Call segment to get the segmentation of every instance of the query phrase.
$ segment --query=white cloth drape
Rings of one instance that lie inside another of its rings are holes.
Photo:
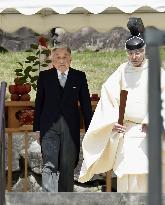
[[[123,177],[119,178],[117,178],[117,192],[125,193],[129,192],[130,193],[136,193],[140,192],[141,193],[145,193],[147,192],[148,184],[148,178],[147,174],[141,174],[139,175],[124,175]]]

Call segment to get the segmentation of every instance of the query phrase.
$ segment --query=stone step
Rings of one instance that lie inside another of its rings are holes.
[[[6,193],[6,205],[147,205],[147,194],[131,193],[112,193],[114,192],[108,193],[42,193],[44,192],[36,193],[29,193],[31,192],[23,193],[17,193],[11,192],[13,193]],[[163,201],[162,205],[165,205],[165,193],[163,196]]]

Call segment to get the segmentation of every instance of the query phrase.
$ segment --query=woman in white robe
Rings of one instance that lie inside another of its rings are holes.
[[[93,175],[106,172],[112,169],[117,176],[117,192],[147,192],[148,161],[147,150],[147,145],[146,126],[148,122],[147,103],[148,67],[148,62],[145,58],[145,50],[144,43],[142,48],[128,50],[128,62],[121,65],[108,79],[102,86],[101,97],[96,108],[94,115],[88,130],[84,137],[82,145],[84,159],[80,173],[79,182],[85,182],[91,179]],[[127,90],[128,92],[124,118],[124,126],[118,124],[120,95],[120,90]],[[165,95],[165,73],[162,69],[162,79],[161,84],[162,94]]]

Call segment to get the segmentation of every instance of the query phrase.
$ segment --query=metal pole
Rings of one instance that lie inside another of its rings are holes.
[[[162,164],[161,157],[161,142],[162,124],[162,120],[160,112],[161,112],[161,97],[160,80],[161,76],[160,67],[160,62],[159,45],[161,44],[162,40],[162,36],[160,31],[154,29],[147,32],[146,33],[147,53],[149,60],[149,72],[148,76],[149,88],[148,87],[149,95],[148,99],[149,113],[149,120],[148,145],[149,167],[149,175],[148,188],[149,192],[148,201],[148,205],[162,205],[162,179],[161,162]]]
[[[160,114],[161,107],[160,92],[160,67],[159,52],[157,47],[155,47],[151,46],[150,48],[149,75],[149,134],[148,143],[149,165],[149,200],[148,204],[151,205],[161,205],[161,196],[162,190],[161,183],[162,179],[161,174],[162,174],[161,169],[161,134],[162,122]]]
[[[1,168],[2,162],[2,154],[1,156],[2,150],[2,142],[0,137],[0,184],[1,182],[0,187],[0,205],[4,204],[3,203],[3,201],[2,196],[3,198],[2,194],[3,196],[2,192],[3,194],[2,185],[3,187],[2,182],[2,166]],[[1,132],[0,135],[2,134]]]
[[[2,157],[1,155],[2,160],[1,158],[2,162],[1,160],[2,165],[1,170],[2,168],[2,178],[0,187],[1,185],[2,187],[2,205],[5,205],[5,192],[6,186],[5,188],[6,184],[6,179],[5,175],[6,177],[5,170],[5,125],[4,120],[3,118],[3,123],[2,125],[3,127],[1,131],[2,141],[2,146],[1,144],[2,150]]]
[[[6,82],[2,82],[1,84],[0,95],[0,205],[4,205],[5,203],[5,116],[4,112],[5,104],[5,98],[6,86]]]

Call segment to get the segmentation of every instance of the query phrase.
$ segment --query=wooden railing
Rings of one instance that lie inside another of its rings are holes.
[[[19,122],[15,117],[15,113],[19,110],[25,108],[29,106],[34,106],[34,102],[32,102],[28,101],[28,102],[19,101],[13,102],[15,101],[7,101],[6,104],[8,118],[7,125],[8,123],[8,128],[5,129],[5,130],[8,135],[8,166],[7,185],[7,189],[10,193],[12,190],[12,141],[13,133],[24,132],[24,140],[25,152],[24,161],[25,159],[24,165],[25,163],[24,170],[24,180],[23,191],[28,191],[28,154],[29,138],[28,133],[31,132],[32,132],[32,126],[25,126],[19,127]],[[111,171],[110,171],[106,173],[106,191],[109,192],[111,191]],[[92,107],[93,111],[95,110],[97,103],[97,101],[92,101]],[[81,127],[80,132],[84,132],[83,125],[82,121],[81,123]]]
[[[0,203],[1,205],[5,205],[5,173],[5,101],[6,85],[7,85],[6,82],[2,82],[1,84],[0,95]]]
[[[13,133],[24,132],[24,145],[25,149],[24,164],[24,178],[23,191],[28,191],[28,151],[29,139],[28,132],[32,132],[32,127],[30,126],[23,126],[19,128],[6,128],[5,130],[8,135],[8,169],[7,184],[7,188],[8,192],[11,192],[12,190],[12,141]]]

